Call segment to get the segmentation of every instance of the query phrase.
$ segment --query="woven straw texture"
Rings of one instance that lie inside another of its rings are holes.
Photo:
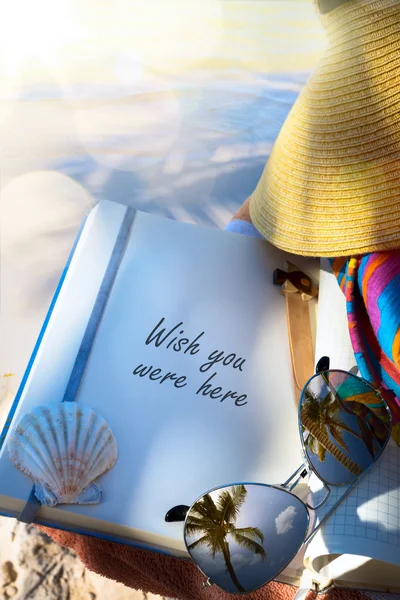
[[[327,47],[319,64],[299,96],[282,128],[250,203],[251,218],[262,235],[277,247],[296,254],[336,257],[400,248],[400,0],[351,0],[326,15],[319,15],[327,34]]]

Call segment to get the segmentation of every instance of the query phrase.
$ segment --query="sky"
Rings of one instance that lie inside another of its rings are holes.
[[[267,556],[262,562],[260,557],[241,547],[228,536],[232,565],[241,584],[248,591],[258,588],[277,575],[290,561],[297,552],[305,536],[308,524],[307,510],[300,500],[291,494],[268,486],[262,485],[246,484],[247,497],[235,525],[237,528],[246,527],[258,527],[264,535],[264,541],[263,546]],[[202,548],[193,550],[192,557],[198,564],[204,573],[219,586],[230,592],[238,591],[226,570],[223,554],[217,554],[213,560],[207,549]],[[219,494],[218,490],[211,493],[212,499],[216,500]],[[189,544],[195,540],[197,536],[186,540]]]

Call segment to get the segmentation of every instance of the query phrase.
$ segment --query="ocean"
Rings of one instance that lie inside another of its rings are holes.
[[[8,48],[10,78],[1,81],[0,132],[3,188],[15,179],[33,171],[52,170],[70,177],[85,188],[94,200],[106,197],[180,219],[221,226],[235,209],[252,192],[280,128],[306,79],[317,63],[325,43],[324,33],[310,0],[261,0],[225,1],[213,0],[128,2],[115,0],[94,5],[84,2],[81,13],[61,21],[54,12],[47,19],[55,18],[53,35],[49,37],[49,22],[37,21],[35,38],[30,41],[28,28]]]

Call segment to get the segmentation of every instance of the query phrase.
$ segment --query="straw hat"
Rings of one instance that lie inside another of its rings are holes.
[[[348,0],[326,14],[320,13],[320,18],[327,32],[328,44],[322,59],[298,98],[281,130],[257,187],[250,200],[250,214],[254,224],[265,238],[278,247],[295,254],[336,257],[400,248],[400,0]]]

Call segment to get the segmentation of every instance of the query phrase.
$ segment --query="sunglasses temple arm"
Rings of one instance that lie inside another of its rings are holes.
[[[360,477],[353,482],[345,492],[338,500],[334,505],[321,520],[312,532],[308,535],[304,541],[304,544],[307,544],[313,538],[316,533],[321,527],[329,518],[337,508],[359,482]],[[322,505],[320,503],[318,506]],[[318,507],[313,507],[316,508]]]

